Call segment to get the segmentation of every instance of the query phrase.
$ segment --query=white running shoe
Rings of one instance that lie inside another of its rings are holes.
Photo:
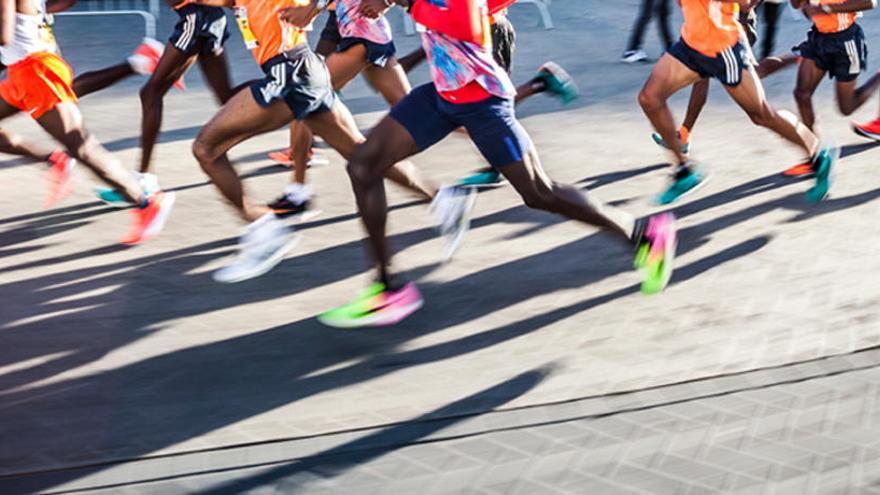
[[[225,283],[236,283],[260,276],[274,268],[295,245],[298,241],[298,236],[277,219],[273,213],[267,213],[247,227],[239,242],[239,255],[229,264],[213,273],[214,281]]]
[[[445,186],[440,189],[431,204],[431,210],[437,220],[439,232],[446,237],[446,244],[443,261],[448,262],[459,248],[462,241],[469,228],[471,215],[476,199],[476,189],[457,186]]]
[[[646,61],[648,57],[646,53],[642,50],[629,50],[624,52],[621,58],[621,62],[626,63],[634,63]]]

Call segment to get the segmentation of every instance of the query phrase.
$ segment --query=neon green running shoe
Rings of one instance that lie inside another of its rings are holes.
[[[643,275],[641,290],[646,295],[656,294],[662,291],[668,284],[672,276],[677,245],[677,230],[675,218],[671,213],[662,213],[649,218],[645,231],[636,252],[634,263],[636,269],[642,271]]]
[[[383,326],[396,324],[423,306],[423,300],[419,291],[412,281],[395,291],[387,290],[383,283],[376,282],[360,292],[352,302],[343,306],[327,311],[318,316],[318,320],[325,325],[337,328],[354,328],[370,326]]]

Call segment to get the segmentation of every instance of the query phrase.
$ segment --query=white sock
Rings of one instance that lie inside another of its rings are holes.
[[[284,193],[288,199],[300,205],[311,198],[311,189],[307,184],[292,183],[285,186]]]

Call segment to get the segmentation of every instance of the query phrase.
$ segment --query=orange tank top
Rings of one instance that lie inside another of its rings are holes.
[[[735,3],[723,2],[712,0],[681,0],[684,19],[681,35],[686,44],[706,56],[714,57],[723,51],[732,47],[741,39],[742,27],[738,21],[739,13],[739,5]]]
[[[281,20],[278,15],[279,11],[284,8],[296,6],[302,3],[308,3],[307,0],[235,0],[234,5],[235,16],[246,46],[252,53],[259,64],[263,64],[272,58],[295,47],[307,42],[305,31]]]
[[[813,16],[812,20],[819,32],[826,33],[835,33],[843,31],[855,24],[857,14],[854,11],[849,13],[841,13],[821,14]],[[820,0],[817,2],[811,2],[815,4],[824,5],[838,4],[847,0]]]

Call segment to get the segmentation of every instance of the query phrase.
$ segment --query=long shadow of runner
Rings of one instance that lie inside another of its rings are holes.
[[[506,325],[430,346],[406,350],[406,343],[533,296],[561,283],[551,273],[544,284],[496,284],[523,271],[524,264],[543,265],[565,259],[557,249],[539,256],[488,269],[441,285],[426,285],[426,300],[433,302],[419,315],[390,330],[371,332],[331,332],[309,319],[215,343],[188,348],[85,377],[60,381],[4,395],[0,413],[0,465],[7,467],[4,476],[38,467],[22,453],[53,459],[57,465],[86,464],[90,462],[136,458],[223,427],[327,391],[382,377],[406,367],[445,360],[481,350],[535,331],[566,317],[638,292],[637,285]],[[766,244],[766,238],[757,238],[680,268],[683,281],[740,256],[748,255]],[[450,312],[449,295],[469,293],[494,281],[494,289],[507,288],[478,304],[463,305]],[[99,466],[89,470],[60,472],[47,479],[29,479],[29,489],[44,490],[66,479],[73,479],[104,469]],[[582,278],[575,273],[564,282],[569,287],[593,282],[591,276]],[[0,480],[0,492],[9,494],[17,481],[14,477]],[[564,248],[582,252],[584,241]],[[344,362],[355,363],[339,368],[330,368]]]

